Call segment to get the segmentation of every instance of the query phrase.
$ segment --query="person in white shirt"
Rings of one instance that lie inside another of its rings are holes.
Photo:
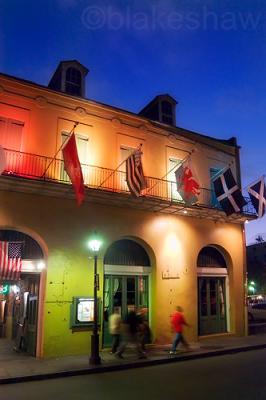
[[[120,342],[121,328],[121,317],[119,312],[119,308],[114,308],[114,312],[113,314],[109,316],[109,331],[112,336],[112,346],[111,353],[114,354],[115,354],[118,348]]]

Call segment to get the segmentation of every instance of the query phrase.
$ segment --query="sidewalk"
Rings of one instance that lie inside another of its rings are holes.
[[[26,381],[47,379],[88,374],[104,372],[162,364],[166,363],[190,360],[240,352],[266,348],[266,333],[243,337],[229,336],[227,335],[202,338],[199,342],[191,344],[192,349],[191,353],[180,350],[176,356],[169,355],[170,346],[159,346],[151,345],[147,353],[147,359],[138,359],[135,353],[130,349],[125,352],[123,360],[118,359],[106,350],[101,352],[102,364],[99,366],[89,366],[89,356],[72,356],[42,360],[31,357],[21,353],[10,352],[0,355],[0,384],[14,383]]]

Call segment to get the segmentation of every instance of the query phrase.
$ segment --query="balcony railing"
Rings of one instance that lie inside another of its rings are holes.
[[[37,180],[66,183],[69,185],[70,181],[64,169],[64,162],[60,159],[53,159],[48,157],[6,149],[4,148],[7,162],[7,166],[3,174],[27,178]],[[91,165],[81,164],[85,185],[90,188],[112,192],[130,194],[126,181],[126,174],[122,171],[116,171],[109,169]],[[155,198],[176,204],[180,204],[180,206],[186,206],[176,189],[176,182],[169,181],[164,179],[159,179],[152,177],[145,177],[149,188],[142,194],[146,197],[151,198]],[[199,206],[221,210],[220,206],[215,199],[214,193],[210,189],[201,188],[200,193],[199,200],[195,207]],[[247,204],[243,209],[243,214],[251,215],[255,215],[255,211],[251,203],[249,198],[246,198]]]

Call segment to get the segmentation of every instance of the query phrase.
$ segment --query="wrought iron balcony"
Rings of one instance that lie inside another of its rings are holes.
[[[71,183],[64,169],[64,164],[63,160],[22,152],[6,149],[4,149],[6,154],[7,166],[3,174],[23,178],[39,181],[55,182],[67,184]],[[82,164],[82,168],[85,186],[95,192],[118,193],[123,195],[128,198],[131,197],[126,181],[126,175],[124,171],[116,171],[109,169],[91,165]],[[187,208],[176,188],[176,183],[168,180],[151,177],[146,177],[148,187],[141,197],[142,201],[158,200],[157,204],[161,204],[164,209],[173,206],[180,210]],[[214,193],[209,189],[201,188],[200,192],[199,201],[194,205],[188,207],[191,209],[205,209],[216,211],[221,211],[221,208],[215,197]],[[246,198],[247,204],[242,211],[241,215],[255,216],[256,214],[249,198]]]

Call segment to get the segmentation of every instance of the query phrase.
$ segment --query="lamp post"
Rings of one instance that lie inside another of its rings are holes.
[[[99,345],[98,322],[98,298],[97,300],[98,281],[97,266],[98,252],[102,243],[99,239],[94,239],[89,241],[89,247],[93,253],[94,255],[94,310],[93,329],[93,333],[91,337],[91,355],[89,361],[90,365],[97,365],[101,364],[101,359],[99,355]]]

